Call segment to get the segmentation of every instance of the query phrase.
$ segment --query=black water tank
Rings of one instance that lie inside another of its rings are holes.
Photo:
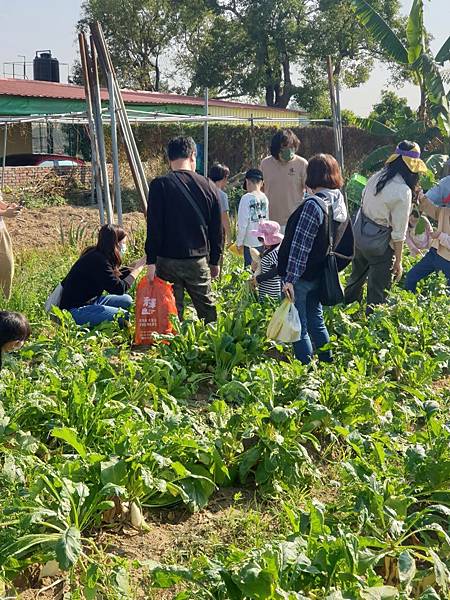
[[[60,82],[59,67],[59,63],[57,59],[52,57],[51,51],[37,51],[33,63],[34,80],[56,82]]]

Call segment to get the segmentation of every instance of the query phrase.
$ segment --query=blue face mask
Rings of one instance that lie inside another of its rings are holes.
[[[118,247],[120,248],[120,252],[121,256],[124,256],[127,250],[127,248],[126,244],[122,244]]]

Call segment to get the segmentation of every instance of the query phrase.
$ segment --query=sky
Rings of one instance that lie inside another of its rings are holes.
[[[75,25],[81,14],[81,0],[14,0],[0,0],[0,77],[3,77],[4,69],[11,74],[11,67],[2,63],[13,61],[23,61],[18,55],[24,55],[31,62],[37,50],[51,50],[54,56],[62,63],[67,63],[71,67],[76,57],[77,47]],[[372,106],[380,99],[382,89],[388,88],[389,74],[382,65],[377,65],[368,83],[355,89],[342,90],[342,107],[350,109],[362,116],[368,115]],[[450,33],[450,0],[425,0],[425,23],[435,38],[432,45],[434,51],[438,50]],[[419,98],[417,89],[409,84],[396,92],[406,97],[412,107],[418,106]],[[409,12],[412,0],[401,0],[404,14]],[[61,81],[67,81],[68,66],[61,66]]]

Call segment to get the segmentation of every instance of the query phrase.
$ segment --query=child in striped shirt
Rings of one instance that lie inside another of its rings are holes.
[[[264,248],[260,258],[260,264],[259,273],[254,275],[253,280],[253,285],[258,288],[259,301],[262,301],[266,297],[278,299],[282,298],[282,283],[277,271],[278,259],[278,250],[284,236],[280,233],[280,225],[274,221],[262,221],[256,230],[251,233],[262,242]]]

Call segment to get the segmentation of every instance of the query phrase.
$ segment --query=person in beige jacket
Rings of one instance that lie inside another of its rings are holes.
[[[0,301],[2,293],[6,300],[10,299],[12,282],[14,271],[14,260],[11,240],[3,218],[15,218],[22,208],[19,204],[8,204],[3,201],[2,193],[0,191]]]
[[[447,176],[425,194],[420,197],[420,208],[424,212],[438,223],[436,231],[432,234],[434,239],[428,252],[420,261],[413,266],[406,276],[405,288],[415,293],[418,282],[425,278],[432,273],[442,272],[446,278],[449,289],[450,287],[450,176]]]
[[[264,191],[269,200],[269,209],[270,219],[279,223],[283,234],[288,218],[304,200],[307,163],[306,159],[296,154],[300,145],[300,141],[292,130],[288,129],[278,130],[271,140],[270,149],[271,155],[262,160],[260,166],[264,179]]]

